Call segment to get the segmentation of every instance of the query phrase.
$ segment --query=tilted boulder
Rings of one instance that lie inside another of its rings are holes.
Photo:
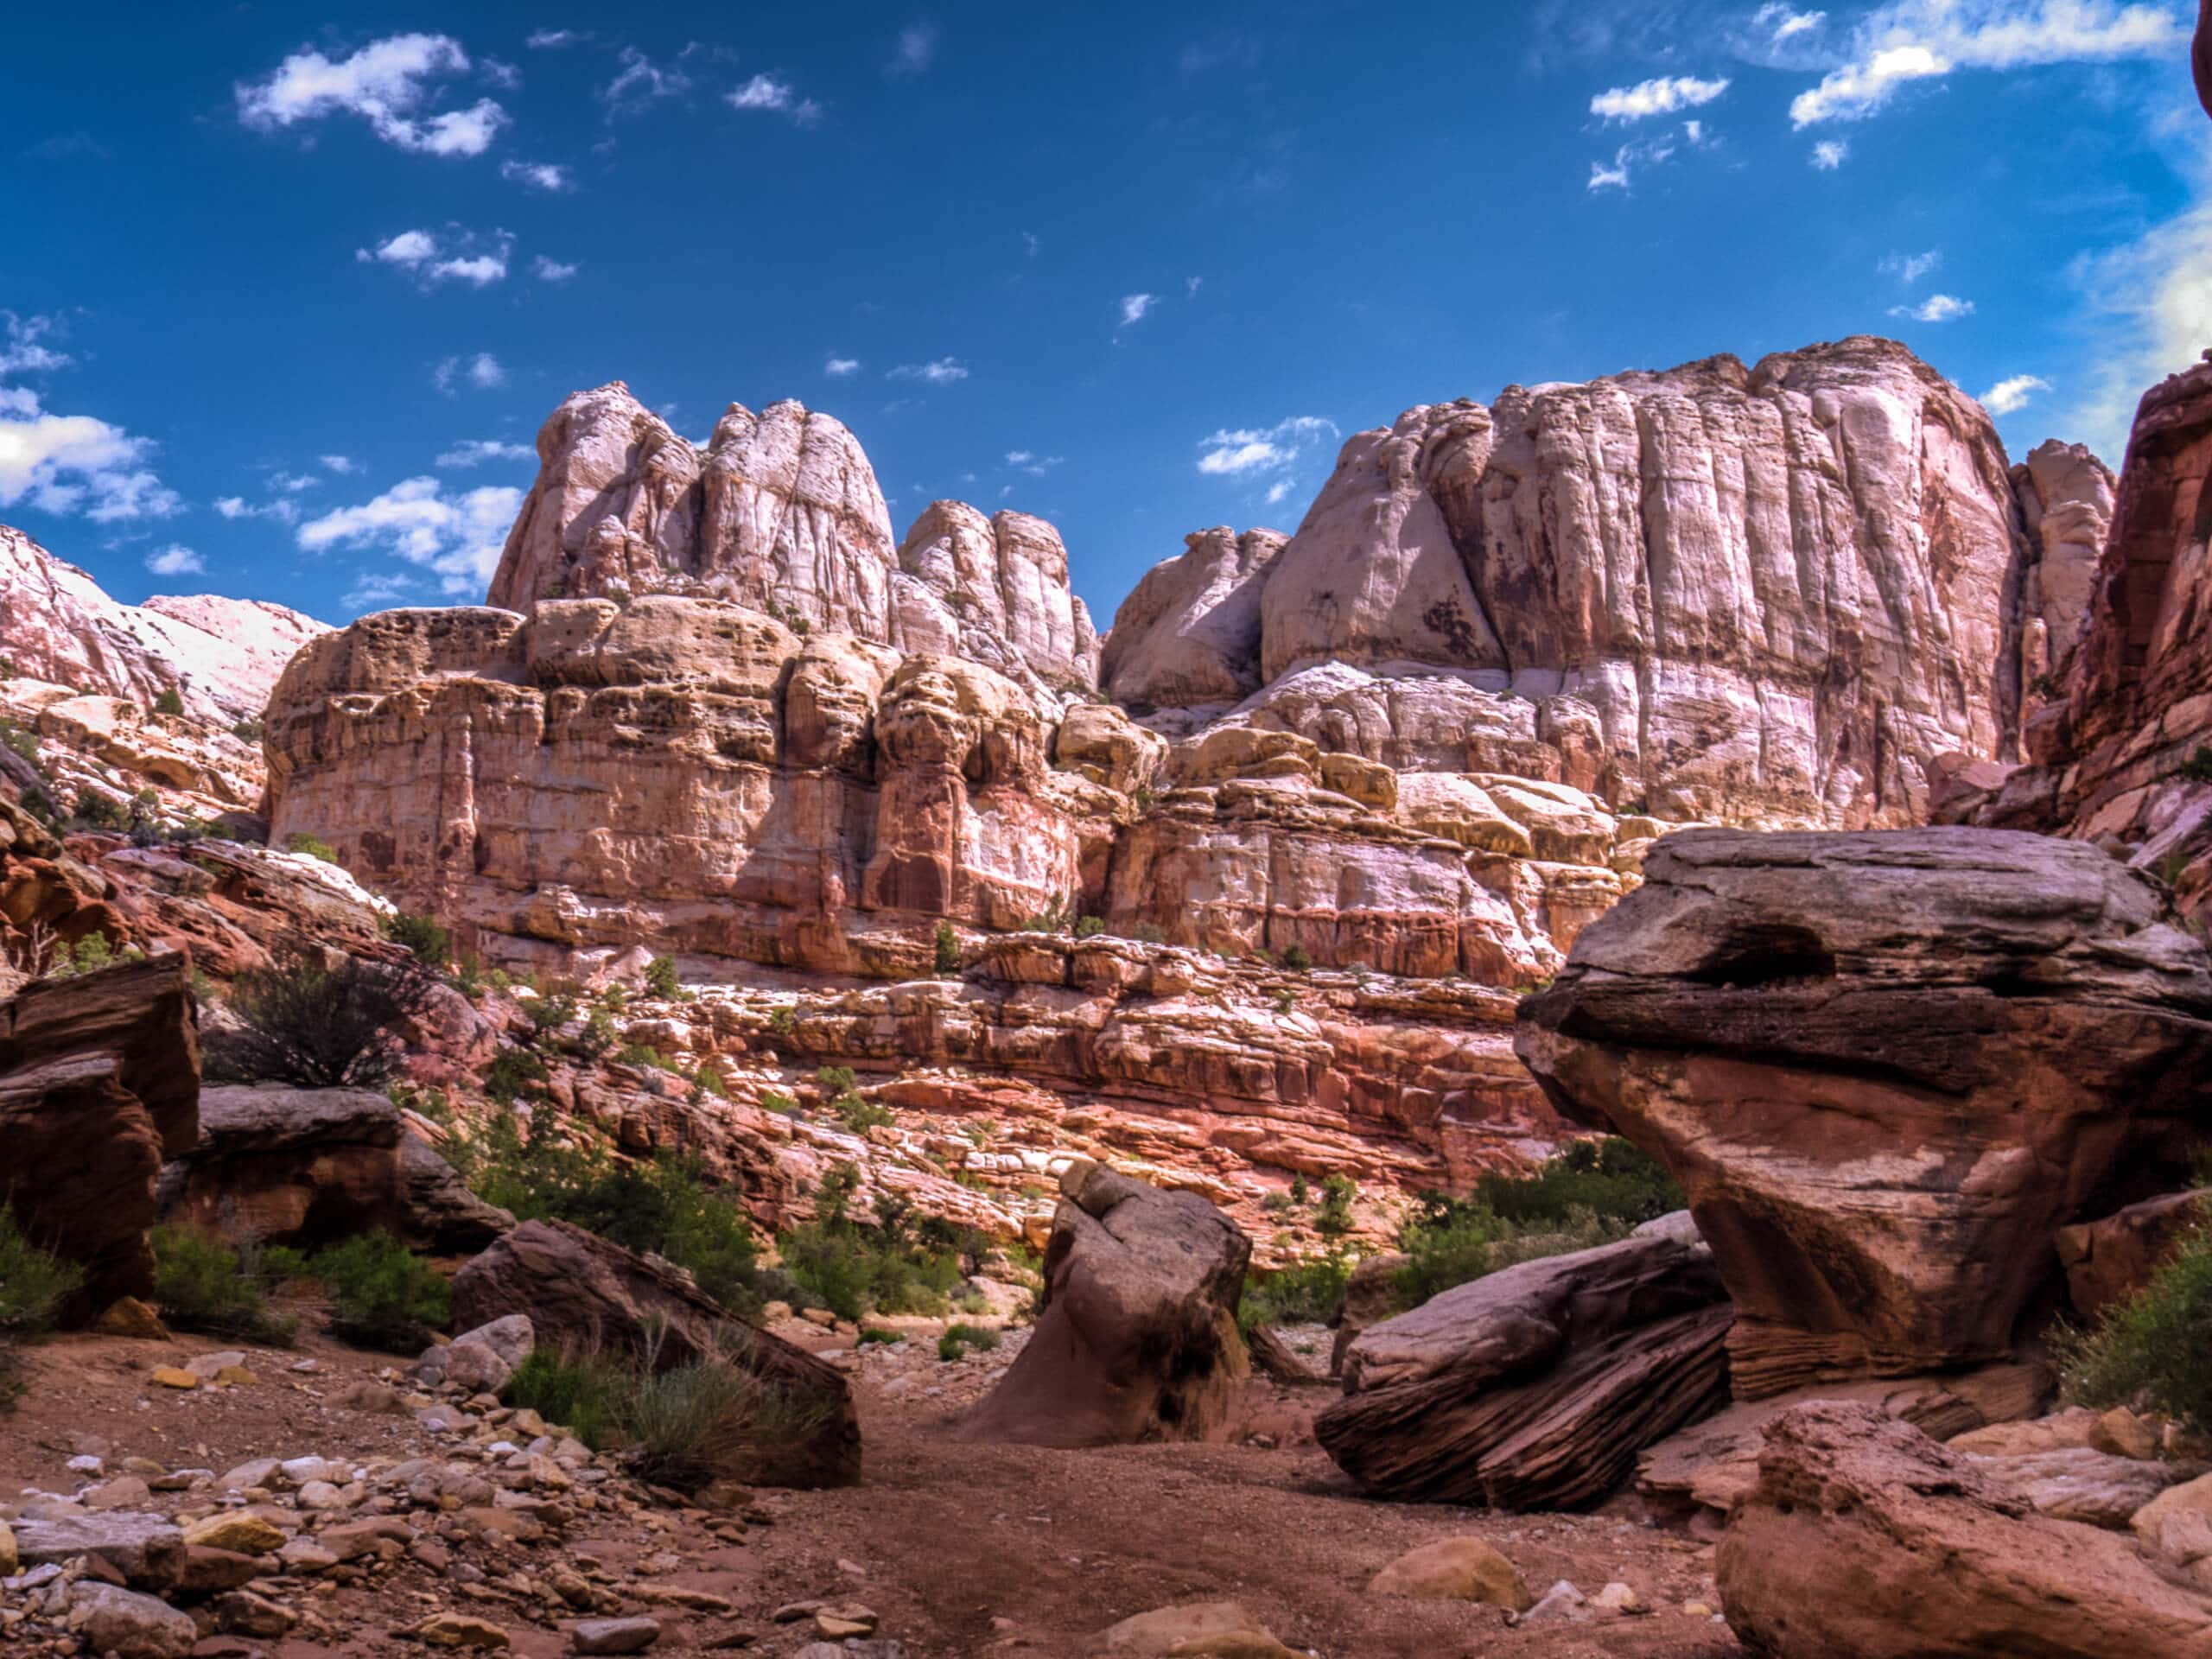
[[[518,1314],[528,1316],[536,1347],[571,1354],[609,1350],[651,1357],[664,1370],[717,1357],[753,1376],[774,1398],[767,1407],[789,1425],[778,1443],[762,1445],[747,1478],[764,1485],[820,1486],[855,1484],[860,1477],[861,1435],[848,1382],[833,1366],[728,1313],[682,1273],[657,1257],[634,1253],[566,1222],[531,1221],[522,1224],[461,1268],[454,1281],[454,1323],[466,1332]]]
[[[86,1281],[67,1316],[86,1318],[118,1298],[150,1294],[154,1264],[145,1236],[156,1214],[156,1179],[162,1161],[183,1153],[198,1138],[199,1060],[196,1024],[181,955],[86,975],[35,982],[0,1007],[0,1192],[29,1238],[85,1269]]]
[[[404,1126],[398,1108],[384,1094],[359,1089],[308,1090],[273,1084],[210,1087],[200,1096],[199,1141],[162,1171],[160,1190],[162,1218],[209,1230],[238,1230],[270,1243],[306,1247],[334,1242],[365,1229],[382,1229],[417,1250],[456,1254],[479,1251],[514,1224],[512,1216],[475,1198],[448,1164]]]
[[[2212,978],[2202,947],[2171,923],[2159,889],[2088,846],[2010,831],[1930,830],[1849,834],[1689,831],[1662,839],[1645,861],[1645,885],[1581,936],[1557,985],[1521,1004],[1516,1047],[1560,1111],[1575,1122],[1622,1134],[1663,1161],[1683,1186],[1739,1314],[1730,1339],[1735,1394],[1747,1399],[1849,1376],[1909,1376],[2009,1357],[2023,1312],[2055,1274],[2055,1230],[2176,1181],[2202,1127],[2202,1080],[2212,1068]]]
[[[2185,1236],[2204,1224],[2212,1199],[2212,1191],[2200,1189],[2164,1194],[2122,1208],[2107,1216],[2059,1229],[2055,1240],[2066,1274],[2069,1295],[2078,1315],[2090,1320],[2141,1291]]]
[[[1161,1191],[1086,1160],[1067,1168],[1044,1265],[1045,1300],[1035,1329],[1006,1376],[961,1424],[961,1439],[1065,1446],[1202,1439],[1221,1426],[1250,1366],[1236,1327],[1236,1311],[1251,1246],[1244,1233],[1212,1205],[1194,1193]]]
[[[1343,1360],[1344,1397],[1315,1419],[1315,1434],[1334,1461],[1370,1491],[1387,1497],[1516,1509],[1578,1507],[1601,1499],[1625,1478],[1639,1449],[1710,1411],[1726,1396],[1726,1335],[1732,1315],[1708,1252],[1682,1238],[1654,1234],[1515,1266],[1444,1292],[1410,1312],[1369,1327],[1351,1344]]]
[[[2040,1656],[2040,1659],[2202,1659],[2212,1653],[2212,1602],[2163,1578],[2128,1541],[2096,1527],[2038,1516],[2026,1496],[1962,1456],[1871,1405],[1824,1404],[1796,1408],[1768,1427],[1757,1488],[1734,1511],[1717,1554],[1715,1572],[1728,1623],[1745,1646],[1777,1659],[1834,1659],[1841,1655],[1913,1655],[1917,1659],[1984,1659],[1995,1655]]]

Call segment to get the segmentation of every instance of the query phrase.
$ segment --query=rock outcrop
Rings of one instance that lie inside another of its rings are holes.
[[[162,1161],[183,1154],[198,1137],[199,1072],[196,1026],[181,957],[172,957],[67,979],[39,981],[0,1006],[0,1193],[29,1239],[84,1269],[85,1281],[65,1318],[86,1318],[118,1298],[150,1294],[154,1263],[145,1235],[156,1217],[156,1179]]]
[[[1829,1659],[1843,1654],[1912,1654],[1931,1659],[1978,1659],[1994,1654],[2045,1655],[2053,1659],[2137,1659],[2150,1653],[2198,1659],[2212,1652],[2212,1600],[2167,1581],[2128,1541],[2095,1527],[2044,1517],[2020,1492],[1964,1457],[1871,1406],[1802,1406],[1768,1427],[1757,1489],[1733,1513],[1718,1552],[1716,1573],[1729,1625],[1749,1649],[1780,1659]]]
[[[838,421],[786,400],[758,414],[732,404],[702,450],[684,441],[618,382],[572,395],[548,421],[537,438],[541,470],[507,542],[488,597],[493,606],[523,612],[543,599],[673,594],[727,600],[806,627],[818,626],[910,652],[963,655],[1053,686],[1087,687],[1096,679],[1097,640],[1081,601],[1068,590],[1066,552],[1052,526],[1027,515],[1004,512],[990,518],[957,502],[934,503],[898,543],[874,471],[855,437]]]
[[[0,524],[0,657],[9,664],[0,680],[26,677],[125,699],[149,710],[162,691],[177,691],[188,718],[223,726],[258,715],[284,664],[302,644],[327,631],[325,626],[283,606],[213,596],[156,597],[143,607],[121,606],[85,571],[56,558],[21,531]]]
[[[1094,1163],[1072,1165],[1061,1179],[1062,1198],[1046,1254],[1044,1296],[1035,1330],[1003,1380],[960,1424],[963,1439],[1065,1446],[1204,1439],[1225,1422],[1237,1386],[1250,1374],[1236,1316],[1251,1246],[1243,1232],[1204,1199],[1186,1192],[1163,1192]]]
[[[2089,1321],[2139,1293],[2186,1236],[2203,1224],[2212,1191],[2199,1189],[2163,1194],[2122,1208],[2111,1214],[2059,1229],[2055,1240],[2065,1272],[2069,1295],[2078,1315]]]
[[[1337,1463],[1370,1491],[1382,1496],[1513,1509],[1580,1507],[1601,1500],[1624,1480],[1641,1448],[1707,1414],[1726,1397],[1730,1310],[1708,1251],[1663,1232],[1520,1264],[1446,1291],[1412,1311],[1370,1327],[1351,1343],[1342,1363],[1344,1395],[1315,1420],[1315,1434]]]
[[[264,1084],[207,1088],[200,1096],[198,1141],[162,1171],[160,1193],[162,1218],[215,1233],[241,1232],[264,1242],[311,1249],[373,1228],[389,1232],[414,1249],[441,1254],[468,1254],[482,1249],[514,1223],[512,1216],[476,1198],[448,1164],[404,1125],[399,1109],[385,1094],[358,1089],[308,1090]]]
[[[487,1326],[517,1313],[528,1317],[537,1346],[569,1354],[614,1350],[650,1356],[664,1370],[707,1358],[724,1360],[753,1376],[762,1388],[761,1421],[778,1426],[753,1452],[758,1462],[745,1476],[761,1484],[808,1487],[855,1484],[860,1477],[861,1440],[849,1382],[834,1367],[726,1312],[682,1272],[563,1222],[529,1221],[512,1230],[465,1266],[454,1280],[454,1319],[461,1330]]]
[[[2050,440],[2037,447],[2010,473],[2033,554],[2024,602],[2021,664],[2030,705],[2050,700],[2069,675],[2089,619],[2093,588],[2114,511],[2115,480],[2108,467],[2084,445]]]
[[[1736,1395],[1749,1399],[1838,1376],[1911,1375],[2009,1357],[2023,1313],[2056,1275],[2055,1230],[2174,1183],[2201,1128],[2201,1080],[2212,1066],[2212,976],[2202,947],[2174,924],[2158,887],[2086,845],[2012,832],[1938,830],[1848,834],[1692,831],[1663,840],[1646,860],[1646,884],[1582,936],[1557,986],[1522,1003],[1516,1047],[1558,1109],[1573,1121],[1623,1134],[1662,1160],[1683,1186],[1739,1314],[1730,1337]]]

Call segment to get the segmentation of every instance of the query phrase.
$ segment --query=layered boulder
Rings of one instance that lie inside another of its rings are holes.
[[[160,1195],[163,1218],[209,1231],[239,1230],[265,1243],[312,1249],[372,1228],[387,1231],[414,1249],[442,1254],[475,1253],[514,1224],[512,1216],[475,1198],[450,1166],[404,1124],[400,1109],[384,1093],[358,1089],[298,1089],[275,1083],[210,1087],[200,1093],[198,1141],[161,1172]]]
[[[150,1295],[154,1265],[146,1235],[156,1214],[156,1179],[162,1163],[187,1151],[197,1139],[200,1089],[197,1029],[182,957],[171,957],[73,977],[38,981],[0,1006],[0,1194],[26,1237],[84,1270],[84,1284],[65,1317],[84,1318],[120,1297]]]
[[[1522,1003],[1516,1047],[1558,1109],[1574,1122],[1624,1135],[1663,1161],[1683,1186],[1738,1314],[1730,1338],[1736,1395],[1751,1399],[1836,1377],[1910,1375],[2007,1357],[2024,1314],[2056,1278],[2055,1230],[2174,1184],[2203,1129],[2202,1079],[2212,1067],[2212,978],[2202,945],[2175,924],[2158,887],[2086,845],[2013,832],[1936,830],[1846,834],[1690,831],[1662,840],[1645,860],[1645,885],[1582,935],[1558,984]]]
[[[1250,1367],[1236,1319],[1251,1244],[1241,1230],[1196,1193],[1161,1191],[1084,1160],[1068,1167],[1043,1267],[1045,1294],[1034,1331],[1003,1379],[960,1425],[962,1439],[1064,1446],[1204,1439],[1224,1425]]]
[[[2043,1516],[2015,1486],[1871,1405],[1801,1406],[1767,1427],[1756,1489],[1735,1509],[1717,1553],[1715,1572],[1729,1625],[1749,1649],[1780,1659],[1830,1659],[1838,1655],[1911,1654],[1930,1659],[1978,1659],[1997,1654],[2050,1656],[2050,1659],[2138,1659],[2151,1653],[2196,1659],[2212,1654],[2212,1601],[2168,1580],[2126,1539],[2097,1527]]]
[[[861,1475],[861,1435],[848,1382],[833,1366],[728,1313],[687,1275],[657,1257],[639,1255],[565,1222],[530,1221],[511,1230],[461,1269],[453,1284],[454,1323],[465,1331],[524,1315],[536,1346],[569,1355],[610,1351],[647,1358],[664,1370],[709,1359],[724,1362],[749,1376],[759,1387],[758,1421],[763,1430],[746,1477],[766,1484],[811,1487],[856,1484]]]
[[[1580,1507],[1601,1500],[1624,1479],[1640,1449],[1713,1410],[1726,1395],[1729,1306],[1709,1251],[1679,1232],[1652,1232],[1591,1249],[1521,1263],[1444,1292],[1409,1312],[1368,1327],[1351,1342],[1342,1359],[1344,1396],[1315,1419],[1315,1434],[1335,1461],[1370,1491],[1384,1497],[1516,1509]]]

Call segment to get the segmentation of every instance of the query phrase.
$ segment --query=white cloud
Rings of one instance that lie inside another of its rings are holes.
[[[634,48],[625,48],[620,54],[620,72],[597,96],[608,106],[609,118],[639,114],[660,99],[680,97],[690,89],[690,78],[677,68],[657,67],[648,56]]]
[[[480,352],[473,354],[451,356],[442,359],[432,368],[433,383],[440,392],[450,397],[463,385],[474,390],[492,390],[506,383],[506,370],[492,353]]]
[[[363,572],[342,598],[342,605],[357,612],[405,597],[416,589],[417,582],[404,575]]]
[[[430,232],[410,229],[372,248],[356,248],[356,262],[386,264],[410,272],[425,289],[451,281],[478,288],[487,287],[506,277],[512,239],[505,232],[493,232],[488,238],[464,232],[451,245]]]
[[[563,283],[573,278],[581,268],[577,263],[564,263],[541,254],[533,258],[531,271],[534,277],[540,282],[555,284]]]
[[[156,446],[95,416],[57,415],[45,410],[38,396],[26,388],[0,388],[0,508],[27,500],[35,509],[60,515],[80,514],[98,523],[172,517],[183,510],[183,502],[147,465]]]
[[[532,32],[525,40],[527,48],[537,50],[561,49],[575,43],[583,37],[579,31],[563,29],[546,29]]]
[[[1938,324],[1957,320],[1973,314],[1975,308],[1974,302],[1943,293],[1936,293],[1916,306],[1902,305],[1891,308],[1890,315],[1894,317],[1907,318],[1926,323]]]
[[[1123,296],[1119,302],[1120,327],[1126,328],[1141,321],[1158,302],[1158,296],[1149,293],[1135,293]]]
[[[441,468],[466,469],[493,461],[528,461],[535,459],[535,450],[525,444],[498,440],[473,440],[461,442],[436,456],[434,465]]]
[[[1834,171],[1840,168],[1850,153],[1849,142],[1842,140],[1823,140],[1815,144],[1810,154],[1810,164],[1815,170]]]
[[[328,472],[340,475],[350,475],[361,470],[360,463],[353,458],[342,454],[324,454],[318,457],[321,465]]]
[[[918,380],[932,385],[949,385],[969,378],[969,370],[954,358],[948,356],[925,363],[898,365],[887,372],[887,378]]]
[[[1185,278],[1186,298],[1193,298],[1199,290],[1205,279],[1202,276],[1192,276]]]
[[[499,60],[487,57],[480,61],[480,70],[485,78],[501,88],[512,90],[520,86],[523,74],[518,66]]]
[[[307,474],[289,474],[280,472],[273,474],[270,480],[271,486],[286,493],[295,494],[319,486],[322,481],[320,478]]]
[[[1910,287],[1940,268],[1943,260],[1940,251],[1930,250],[1918,254],[1892,252],[1883,258],[1877,268],[1880,273],[1895,276],[1902,284]]]
[[[1288,497],[1293,488],[1292,480],[1282,477],[1271,485],[1266,493],[1265,499],[1267,504],[1270,505],[1278,505]]]
[[[759,73],[726,95],[725,101],[740,111],[759,111],[783,114],[798,126],[812,126],[819,122],[823,108],[814,100],[800,98],[791,83],[766,73]]]
[[[1039,239],[1033,232],[1024,231],[1020,233],[1023,241],[1026,257],[1034,258],[1040,251],[1041,244]]]
[[[908,78],[924,74],[933,64],[939,32],[934,24],[924,22],[908,26],[900,31],[896,52],[886,69],[887,73],[895,78]]]
[[[1589,112],[1609,121],[1631,122],[1708,105],[1726,92],[1731,82],[1726,78],[1708,80],[1687,76],[1654,78],[1630,86],[1612,88],[1592,98]]]
[[[164,576],[203,573],[205,569],[204,560],[199,553],[181,544],[174,543],[147,555],[143,563],[146,569],[154,575]]]
[[[574,190],[575,186],[567,168],[562,164],[525,162],[509,160],[502,164],[500,170],[502,178],[550,194],[563,194]]]
[[[858,359],[833,355],[825,361],[824,372],[832,378],[845,378],[858,372],[862,365]]]
[[[1868,13],[1854,29],[1850,59],[1792,99],[1791,121],[1799,129],[1826,121],[1865,119],[1885,107],[1901,86],[1965,68],[2005,70],[2064,62],[2105,61],[2135,56],[2159,56],[2178,50],[2185,35],[2177,16],[2157,6],[2107,0],[1895,0]]]
[[[1676,146],[1671,137],[1634,142],[1619,147],[1611,162],[1592,161],[1586,188],[1592,193],[1610,188],[1628,189],[1633,170],[1639,167],[1662,164],[1672,158]]]
[[[1034,452],[1025,449],[1016,449],[1007,452],[1005,459],[1007,465],[1033,476],[1042,477],[1065,462],[1065,457],[1057,455],[1039,456]]]
[[[448,498],[440,480],[426,475],[406,480],[365,504],[336,511],[300,526],[296,537],[302,550],[320,553],[336,547],[379,548],[438,575],[440,590],[449,595],[481,591],[496,568],[505,534],[519,506],[524,492],[513,486],[483,486]]]
[[[1775,43],[1783,42],[1819,29],[1828,15],[1823,10],[1797,12],[1787,4],[1770,3],[1762,6],[1753,17],[1754,26],[1767,31],[1769,39]]]
[[[236,495],[217,499],[213,504],[216,512],[226,520],[267,518],[289,524],[296,523],[302,515],[298,504],[294,500],[281,498],[259,505],[249,504],[241,497]]]
[[[1219,429],[1201,442],[1197,469],[1203,474],[1233,477],[1257,476],[1286,471],[1318,442],[1338,436],[1338,427],[1325,419],[1309,416],[1291,417],[1268,429]]]
[[[2038,377],[2023,374],[2004,378],[1983,393],[1980,400],[1991,415],[2001,416],[2016,412],[2031,400],[2034,394],[2052,390],[2049,382]]]
[[[41,343],[43,337],[60,333],[62,320],[54,315],[21,315],[11,310],[0,309],[0,327],[4,327],[5,343],[0,345],[0,374],[54,372],[71,365],[73,358]]]
[[[502,106],[487,98],[465,109],[427,112],[435,80],[468,72],[470,60],[457,41],[445,35],[408,34],[378,40],[336,62],[309,48],[293,54],[264,81],[236,83],[234,93],[239,120],[251,129],[271,131],[341,112],[361,116],[382,140],[406,151],[446,156],[473,156],[484,153],[509,119]]]

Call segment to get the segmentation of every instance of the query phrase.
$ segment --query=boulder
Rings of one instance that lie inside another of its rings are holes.
[[[2139,1659],[2152,1654],[2193,1659],[2212,1654],[2212,1601],[2163,1579],[2128,1541],[2095,1528],[2037,1515],[2025,1497],[1909,1426],[1868,1405],[1828,1404],[1796,1407],[1768,1427],[1758,1487],[1733,1513],[1717,1553],[1715,1573],[1729,1624],[1746,1647],[1777,1659],[1833,1659],[1840,1655],[1908,1655],[1922,1659],[1985,1659],[1993,1655],[2043,1656],[2043,1659]]]
[[[1340,1374],[1349,1346],[1363,1332],[1403,1310],[1404,1297],[1395,1282],[1397,1274],[1408,1265],[1410,1258],[1398,1251],[1382,1251],[1363,1257],[1354,1267],[1332,1322],[1335,1328],[1330,1363],[1331,1374]]]
[[[2200,1588],[2212,1589],[2212,1475],[2203,1475],[2184,1483],[2171,1485],[2141,1507],[2127,1522],[2136,1537],[2156,1555],[2186,1573]]]
[[[1581,935],[1558,984],[1521,1003],[1516,1046],[1559,1111],[1576,1122],[1622,1134],[1662,1160],[1683,1186],[1739,1315],[1729,1341],[1736,1395],[1751,1399],[1851,1376],[1913,1376],[2008,1357],[2024,1311],[2054,1278],[2053,1231],[2173,1179],[2201,1132],[2198,1080],[2212,1068],[2212,977],[2202,947],[2173,923],[2159,889],[2090,847],[2018,832],[1942,829],[1847,834],[1690,830],[1660,840],[1646,861],[1644,886]]]
[[[2136,1515],[2168,1489],[2204,1467],[2118,1456],[2088,1446],[1977,1458],[1974,1461],[1983,1471],[2024,1495],[2039,1514],[2110,1529],[2126,1530]]]
[[[360,1089],[305,1089],[267,1083],[208,1087],[200,1096],[199,1141],[162,1170],[159,1187],[162,1219],[210,1230],[242,1230],[269,1243],[313,1248],[372,1228],[388,1231],[415,1249],[443,1254],[474,1253],[514,1224],[512,1216],[475,1198],[449,1166],[404,1125],[398,1108],[383,1093]]]
[[[115,1656],[115,1659],[187,1659],[200,1636],[193,1619],[155,1597],[93,1580],[83,1580],[70,1587],[67,1623],[93,1653]]]
[[[1701,1247],[1663,1236],[1649,1236],[1517,1265],[1444,1292],[1410,1312],[1369,1328],[1349,1346],[1343,1368],[1344,1396],[1315,1419],[1315,1435],[1333,1459],[1370,1491],[1387,1497],[1512,1508],[1574,1508],[1601,1500],[1626,1477],[1638,1450],[1713,1409],[1726,1395],[1726,1337],[1732,1315],[1711,1256]]]
[[[1513,1563],[1490,1544],[1474,1537],[1453,1537],[1418,1547],[1387,1564],[1369,1584],[1370,1594],[1422,1599],[1481,1602],[1519,1613],[1529,1610],[1535,1601]]]
[[[465,1332],[448,1343],[433,1345],[420,1357],[413,1368],[416,1377],[427,1386],[453,1385],[467,1392],[499,1392],[536,1346],[534,1326],[527,1315],[511,1314]]]
[[[1282,1645],[1255,1617],[1233,1601],[1179,1604],[1131,1616],[1095,1636],[1084,1651],[1100,1659],[1125,1656],[1129,1659],[1181,1659],[1207,1655],[1211,1659],[1295,1659],[1294,1651]]]
[[[186,1565],[188,1546],[180,1528],[158,1514],[86,1511],[56,1502],[41,1506],[39,1513],[18,1517],[13,1523],[17,1557],[22,1567],[65,1563],[82,1556],[98,1554],[134,1584],[160,1589],[175,1581]]]
[[[145,1233],[156,1217],[156,1179],[162,1162],[189,1148],[198,1135],[199,1062],[196,1022],[186,982],[186,959],[173,956],[70,978],[37,981],[0,1006],[0,1192],[28,1236],[85,1269],[85,1282],[64,1317],[86,1320],[120,1297],[150,1294],[153,1266]]]
[[[1204,1438],[1223,1425],[1249,1365],[1235,1320],[1251,1246],[1243,1231],[1195,1192],[1161,1191],[1086,1160],[1067,1167],[1043,1268],[1045,1294],[1036,1328],[1007,1375],[960,1425],[962,1439],[1068,1446]]]
[[[683,1274],[656,1257],[639,1255],[563,1222],[530,1221],[515,1228],[462,1268],[454,1281],[454,1319],[465,1328],[486,1326],[516,1314],[528,1316],[537,1345],[569,1353],[610,1349],[651,1356],[664,1370],[706,1358],[720,1358],[756,1378],[791,1427],[779,1444],[762,1446],[745,1478],[767,1485],[817,1486],[854,1484],[860,1474],[860,1433],[848,1382],[835,1367],[728,1313]]]
[[[2060,1228],[2056,1236],[2056,1249],[2064,1268],[2069,1296],[2082,1320],[2094,1320],[2108,1308],[2129,1300],[2146,1284],[2183,1236],[2202,1224],[2212,1191],[2200,1189],[2160,1195],[2122,1208],[2101,1218]]]

